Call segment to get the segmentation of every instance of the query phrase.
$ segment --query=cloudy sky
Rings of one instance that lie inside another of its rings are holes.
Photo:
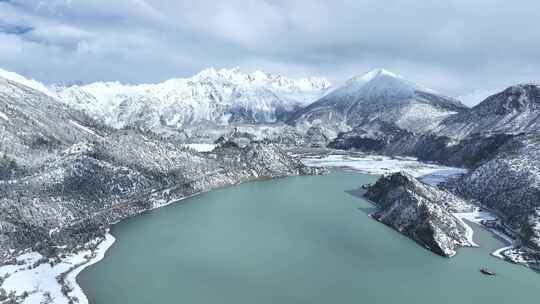
[[[429,1],[409,0],[262,0],[198,1],[166,0],[0,0],[0,67],[46,82],[116,80],[128,83],[157,82],[168,78],[189,76],[206,67],[238,67],[247,71],[261,70],[294,76],[323,75],[336,84],[374,68],[383,67],[424,85],[454,96],[465,94],[473,96],[519,82],[540,81],[540,1],[464,0]]]

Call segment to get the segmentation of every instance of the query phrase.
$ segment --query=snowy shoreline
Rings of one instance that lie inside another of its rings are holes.
[[[473,247],[479,247],[479,245],[474,242],[473,237],[474,232],[471,226],[464,219],[480,226],[480,228],[484,229],[494,234],[506,242],[507,244],[501,248],[497,249],[490,254],[493,256],[499,258],[503,260],[507,260],[507,258],[501,254],[503,252],[514,247],[514,241],[511,237],[504,233],[496,229],[487,227],[482,225],[482,221],[494,221],[499,218],[493,213],[488,211],[473,211],[475,212],[457,213],[452,214],[466,227],[467,231],[467,237],[470,243],[473,244]]]
[[[99,262],[104,258],[107,251],[114,243],[116,239],[114,237],[109,231],[105,236],[105,238],[98,246],[95,252],[95,256],[87,262],[67,273],[65,279],[67,284],[73,288],[73,291],[69,294],[79,299],[79,303],[84,304],[89,304],[88,298],[76,280],[78,275],[86,268]]]
[[[52,265],[40,254],[36,252],[28,252],[17,257],[17,263],[13,265],[6,265],[0,266],[0,277],[5,277],[1,287],[9,293],[14,291],[14,295],[21,303],[36,304],[43,303],[44,299],[49,299],[54,303],[70,303],[70,299],[77,298],[79,304],[88,304],[88,300],[81,288],[78,284],[76,280],[77,275],[87,267],[92,265],[100,261],[104,258],[105,254],[115,241],[115,238],[108,232],[103,239],[96,239],[84,245],[96,245],[95,250],[85,249],[69,254],[57,263]]]
[[[17,297],[25,304],[40,304],[43,300],[47,298],[47,293],[53,299],[53,303],[57,304],[70,303],[70,298],[77,298],[79,304],[89,304],[88,299],[83,290],[77,282],[77,276],[86,268],[99,262],[104,258],[106,253],[116,240],[112,234],[108,231],[105,235],[104,239],[96,239],[84,245],[96,245],[96,249],[92,251],[88,249],[69,254],[58,263],[51,267],[49,263],[43,261],[44,257],[37,252],[28,252],[16,257],[17,265],[0,265],[0,278],[7,276],[3,282],[0,279],[0,288],[3,288],[7,293],[14,292]],[[193,197],[202,193],[201,191],[187,196],[167,201],[155,201],[153,207],[142,212],[142,213],[154,210]],[[63,285],[68,286],[70,290],[65,296],[62,290]],[[122,221],[121,220],[111,224],[111,226]],[[63,277],[63,282],[59,281],[59,277]],[[25,294],[29,296],[21,298]]]
[[[498,218],[494,214],[484,211],[475,211],[471,212],[465,212],[453,213],[454,217],[459,220],[461,224],[465,226],[467,230],[466,236],[469,243],[474,247],[480,247],[473,239],[474,231],[470,225],[470,224],[463,220],[466,220],[479,225],[483,228],[486,228],[481,225],[481,221],[486,220],[495,220]]]

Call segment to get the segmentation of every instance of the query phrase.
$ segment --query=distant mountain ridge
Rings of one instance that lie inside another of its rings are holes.
[[[80,86],[56,87],[54,92],[60,100],[115,128],[130,126],[138,127],[162,133],[181,129],[200,124],[225,125],[236,123],[273,123],[287,119],[290,113],[324,95],[332,85],[325,79],[316,77],[293,79],[280,75],[260,72],[244,73],[237,68],[216,70],[212,68],[204,70],[190,78],[171,79],[157,84],[126,85],[116,82],[98,82]]]
[[[471,134],[486,133],[515,133],[536,131],[540,131],[540,84],[521,84],[512,86],[487,98],[467,112],[463,112],[445,119],[433,132],[437,134],[457,138],[463,138]]]

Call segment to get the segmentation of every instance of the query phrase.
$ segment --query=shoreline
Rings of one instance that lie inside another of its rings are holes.
[[[68,254],[55,264],[51,264],[51,260],[47,259],[38,252],[27,252],[21,255],[16,258],[16,264],[0,266],[0,277],[5,277],[1,286],[8,294],[12,292],[18,303],[41,303],[47,299],[56,304],[60,304],[64,303],[68,304],[76,298],[79,304],[89,304],[88,300],[82,289],[78,284],[76,280],[77,275],[87,267],[99,262],[104,258],[107,251],[113,244],[115,240],[114,236],[107,231],[104,238],[97,238],[83,245],[88,246],[96,245],[94,249],[84,248],[75,252]]]
[[[14,258],[18,262],[14,265],[0,265],[0,288],[8,293],[13,292],[19,303],[39,304],[48,297],[56,304],[70,304],[75,297],[80,304],[89,304],[88,299],[84,291],[77,282],[77,277],[84,269],[101,261],[110,247],[115,243],[116,239],[108,229],[103,239],[97,238],[80,246],[96,245],[96,249],[92,250],[85,248],[69,253],[52,267],[39,252],[27,251]],[[206,192],[226,187],[237,186],[241,182],[197,192],[178,198],[163,200],[151,196],[147,199],[152,202],[152,207],[111,223],[109,227],[119,223],[126,219],[140,215],[197,196]],[[63,292],[63,288],[68,288],[67,292]],[[169,191],[169,188],[162,191]],[[274,177],[281,178],[286,176]],[[5,275],[6,279],[2,280]]]
[[[505,251],[514,247],[514,240],[508,235],[498,230],[491,228],[485,226],[481,224],[481,221],[486,220],[495,220],[499,218],[493,213],[488,211],[473,211],[475,212],[453,213],[453,215],[467,228],[467,237],[468,241],[472,244],[472,247],[480,247],[473,239],[474,233],[473,229],[468,222],[470,222],[479,226],[479,228],[483,229],[495,235],[501,239],[503,243],[506,243],[506,245],[490,253],[490,255],[508,262],[508,259],[504,255],[500,254]]]
[[[85,263],[80,265],[74,269],[68,272],[65,276],[65,281],[72,289],[68,296],[73,296],[77,298],[80,304],[88,304],[89,302],[87,297],[82,288],[77,281],[77,276],[86,268],[99,262],[104,258],[106,253],[116,240],[116,238],[108,231],[105,236],[105,239],[99,243],[97,248],[94,252],[95,256],[91,259]]]
[[[8,293],[13,292],[19,303],[26,303],[37,304],[48,298],[55,304],[69,304],[75,297],[79,304],[90,304],[84,291],[77,281],[77,277],[84,269],[101,261],[105,257],[106,253],[116,240],[108,228],[103,239],[98,238],[83,244],[81,249],[67,254],[56,264],[51,266],[40,253],[33,251],[28,251],[17,256],[15,265],[0,265],[0,287]],[[148,198],[153,203],[152,207],[110,224],[109,227],[129,218],[194,197],[207,191],[200,191],[183,197],[164,201],[158,199]],[[89,245],[96,245],[94,251],[83,247]],[[67,288],[67,292],[62,291]]]
[[[115,243],[116,239],[109,230],[108,230],[103,241],[99,243],[98,248],[95,252],[95,257],[80,265],[66,274],[66,282],[73,290],[69,294],[69,296],[74,296],[79,300],[79,304],[90,304],[84,291],[77,281],[77,277],[82,271],[88,267],[98,263],[104,258],[106,253],[110,248]],[[134,215],[135,216],[164,207],[169,206],[173,204],[196,196],[205,192],[204,190],[178,199],[174,199],[162,204],[155,202],[153,207],[138,214]],[[123,221],[123,219],[111,224],[110,226],[117,224]]]
[[[427,184],[435,186],[449,179],[467,172],[467,169],[422,162],[413,157],[392,157],[374,154],[356,155],[344,154],[329,154],[322,156],[317,156],[311,155],[302,158],[302,162],[307,166],[321,166],[329,168],[342,169],[346,169],[366,174],[380,175],[384,175],[400,171],[403,171],[412,175]],[[480,223],[483,220],[494,220],[499,218],[495,213],[488,211],[473,211],[471,212],[457,212],[451,214],[467,229],[466,237],[471,247],[480,247],[480,245],[474,241],[474,230],[467,221],[478,225],[482,228],[496,235],[508,244],[494,251],[490,255],[501,259],[507,261],[508,259],[500,253],[506,250],[514,247],[514,240],[509,236],[498,230],[486,227]]]
[[[451,214],[462,223],[461,224],[465,227],[467,231],[466,236],[468,241],[472,247],[479,247],[479,244],[476,243],[473,238],[474,236],[474,231],[470,224],[465,221],[466,220],[472,223],[478,224],[480,227],[485,228],[484,226],[479,223],[483,220],[494,220],[498,218],[495,215],[489,212],[483,211],[475,211],[471,212],[456,212]]]

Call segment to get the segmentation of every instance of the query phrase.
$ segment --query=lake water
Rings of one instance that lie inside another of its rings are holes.
[[[536,303],[539,297],[540,275],[524,267],[507,263],[488,255],[503,244],[486,231],[476,228],[475,240],[483,247],[461,249],[451,260],[434,255],[407,238],[368,217],[373,207],[355,194],[360,185],[376,180],[374,176],[348,172],[334,172],[323,176],[296,177],[249,183],[234,187],[217,190],[124,221],[114,226],[111,233],[118,239],[101,262],[89,267],[77,279],[91,302],[96,304],[181,303],[251,303],[311,303]],[[495,277],[488,277],[478,273],[481,266],[486,266],[500,274]]]

